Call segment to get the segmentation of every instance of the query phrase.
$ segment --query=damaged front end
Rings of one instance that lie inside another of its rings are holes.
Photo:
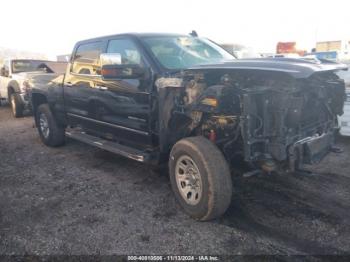
[[[277,62],[265,61],[240,61],[235,63],[189,69],[174,76],[159,78],[156,83],[159,97],[160,119],[159,125],[160,131],[160,144],[163,151],[168,151],[175,142],[184,137],[198,135],[205,136],[217,145],[230,163],[237,156],[241,156],[247,162],[268,172],[281,168],[288,168],[292,170],[299,168],[303,164],[313,164],[319,162],[333,147],[335,132],[337,128],[337,116],[342,114],[345,95],[345,84],[330,68],[326,69],[320,65],[290,61]]]

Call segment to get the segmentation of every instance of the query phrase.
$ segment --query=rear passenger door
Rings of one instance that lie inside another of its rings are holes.
[[[71,67],[65,76],[64,85],[64,96],[66,112],[71,122],[85,123],[91,115],[90,111],[91,107],[89,103],[91,97],[98,95],[96,88],[96,80],[100,78],[101,69],[99,63],[99,57],[104,47],[104,42],[102,41],[83,43],[77,46],[71,60]]]

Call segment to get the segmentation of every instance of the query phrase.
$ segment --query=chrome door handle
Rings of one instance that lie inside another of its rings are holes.
[[[70,82],[66,82],[65,85],[69,87],[72,87],[73,85],[74,84]]]
[[[94,86],[98,89],[103,90],[108,90],[108,87],[104,86]]]

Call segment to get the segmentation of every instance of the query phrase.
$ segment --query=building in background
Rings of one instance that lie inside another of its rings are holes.
[[[350,41],[346,40],[337,40],[335,41],[327,41],[317,42],[315,47],[312,53],[313,54],[318,58],[321,59],[325,59],[342,62],[346,62],[349,63],[350,61]]]
[[[301,50],[301,49],[297,47],[297,43],[295,42],[278,42],[276,48],[276,54],[278,54],[282,56],[283,57],[287,57],[291,56],[296,57],[303,56],[306,52],[305,50]]]
[[[70,56],[70,54],[65,54],[67,55],[57,55],[57,61],[62,62],[69,62]]]
[[[0,64],[2,64],[5,59],[10,59],[8,58],[15,59],[35,59],[46,60],[48,59],[46,55],[45,54],[27,51],[13,49],[0,47]]]

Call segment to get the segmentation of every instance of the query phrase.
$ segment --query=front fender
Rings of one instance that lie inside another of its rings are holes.
[[[8,84],[7,91],[8,89],[8,94],[12,93],[9,91],[12,90],[12,92],[17,93],[21,93],[21,90],[19,84],[16,80],[11,80]]]

